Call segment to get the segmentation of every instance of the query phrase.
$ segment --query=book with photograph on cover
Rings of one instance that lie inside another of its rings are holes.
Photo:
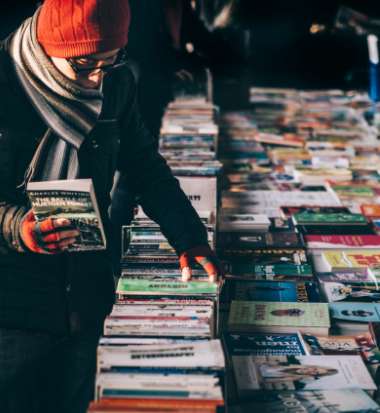
[[[78,179],[74,180],[61,180],[34,182],[29,182],[27,186],[27,193],[31,203],[32,209],[37,221],[41,221],[48,218],[65,218],[71,221],[72,226],[79,230],[80,234],[75,242],[69,246],[68,251],[81,251],[102,250],[106,248],[106,238],[99,209],[96,198],[92,179]]]

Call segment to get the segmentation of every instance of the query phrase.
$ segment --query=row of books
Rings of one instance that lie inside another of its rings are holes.
[[[98,349],[98,370],[96,386],[96,402],[92,404],[89,411],[100,413],[111,411],[156,412],[187,412],[212,413],[225,404],[223,392],[225,369],[225,360],[221,341],[216,339],[218,327],[218,303],[221,284],[210,283],[204,270],[199,266],[193,269],[192,279],[186,283],[182,281],[176,252],[162,233],[160,227],[139,210],[131,224],[122,228],[122,246],[121,275],[117,287],[117,301],[110,316],[105,320],[104,333]],[[217,171],[220,167],[215,155],[217,128],[213,120],[213,107],[201,98],[182,98],[170,104],[164,118],[160,149],[180,181],[182,187],[207,227],[209,244],[214,247],[217,210]]]
[[[366,120],[366,112],[371,106],[367,96],[353,92],[331,91],[310,92],[294,90],[251,88],[252,109],[244,112],[230,112],[221,115],[220,157],[225,167],[225,186],[222,195],[222,212],[219,216],[218,250],[227,268],[226,283],[221,299],[221,307],[225,314],[223,338],[230,372],[227,402],[233,412],[255,411],[272,412],[310,411],[337,412],[379,412],[377,386],[380,381],[380,352],[378,348],[380,317],[379,257],[380,250],[377,217],[379,205],[378,192],[380,179],[376,166],[380,146],[376,131]]]

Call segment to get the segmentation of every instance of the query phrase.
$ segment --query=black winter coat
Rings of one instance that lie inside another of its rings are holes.
[[[101,326],[104,318],[111,310],[114,300],[114,287],[109,251],[101,252],[65,253],[57,255],[49,255],[17,252],[12,246],[17,233],[17,211],[29,209],[29,204],[24,192],[18,187],[23,181],[23,177],[40,139],[46,130],[46,126],[35,110],[17,79],[4,41],[0,46],[0,327],[46,331],[57,334]],[[100,120],[83,144],[79,154],[82,178],[92,178],[106,229],[109,234],[109,221],[107,213],[111,200],[110,195],[115,168],[125,172],[127,184],[138,196],[139,203],[150,217],[160,224],[161,229],[178,253],[199,244],[207,244],[206,232],[196,213],[164,160],[155,149],[154,140],[141,121],[136,102],[136,87],[132,73],[128,68],[121,68],[105,77],[103,86],[104,102]]]

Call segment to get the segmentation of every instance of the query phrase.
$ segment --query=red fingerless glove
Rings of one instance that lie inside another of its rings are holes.
[[[195,262],[199,263],[205,270],[210,278],[215,278],[218,276],[224,276],[224,271],[222,266],[213,250],[207,245],[200,245],[202,246],[197,246],[190,249],[181,254],[179,258],[180,267],[182,271],[186,268],[191,269],[192,264]]]
[[[31,251],[36,253],[51,254],[58,253],[60,249],[57,243],[59,239],[56,231],[54,225],[52,218],[47,218],[41,222],[37,222],[33,213],[34,212],[30,210],[25,216],[20,225],[20,235],[26,247]]]

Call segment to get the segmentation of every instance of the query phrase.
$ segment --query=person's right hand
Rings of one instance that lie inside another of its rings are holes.
[[[46,254],[55,254],[66,250],[69,246],[75,242],[80,233],[77,229],[73,229],[70,221],[64,218],[60,218],[56,219],[48,218],[40,222],[37,222],[31,209],[25,216],[20,225],[20,235],[26,247],[32,252]]]

